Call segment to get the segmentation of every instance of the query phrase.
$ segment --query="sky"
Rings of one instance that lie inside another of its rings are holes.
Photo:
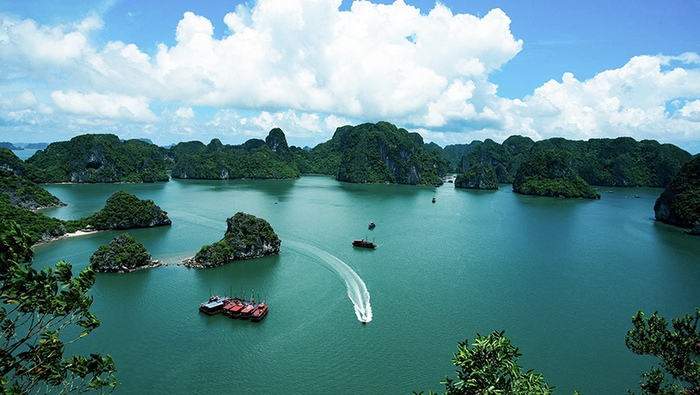
[[[536,141],[553,137],[581,140],[626,136],[675,144],[693,154],[700,153],[700,0],[537,0],[395,0],[167,0],[0,0],[0,140],[18,143],[65,141],[85,133],[113,133],[123,139],[146,138],[162,146],[184,141],[220,139],[224,144],[240,144],[252,138],[264,138],[273,127],[282,128],[290,145],[311,147],[329,140],[338,126],[388,121],[441,146],[490,139],[500,143],[511,135],[529,136]]]

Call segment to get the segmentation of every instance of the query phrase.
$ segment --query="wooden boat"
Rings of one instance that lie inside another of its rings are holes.
[[[259,322],[260,321],[264,318],[268,311],[268,306],[265,302],[261,302],[255,309],[252,314],[251,317],[251,321],[255,322]]]
[[[372,242],[364,240],[365,239],[354,239],[353,242],[353,246],[357,247],[368,248],[372,249],[376,248],[376,244]]]
[[[206,302],[200,304],[199,310],[204,313],[208,315],[213,315],[221,313],[223,310],[225,305],[232,299],[228,297],[222,297],[218,296],[213,296]]]
[[[224,306],[223,311],[224,314],[229,316],[235,319],[235,315],[244,307],[244,301],[238,298],[233,298],[228,304]]]
[[[259,305],[252,302],[246,302],[245,306],[242,308],[237,316],[237,318],[244,319],[250,319],[252,316],[253,312],[256,308]]]

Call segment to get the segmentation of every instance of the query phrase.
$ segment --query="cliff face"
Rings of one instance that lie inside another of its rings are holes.
[[[122,234],[114,239],[107,245],[101,245],[90,258],[90,262],[93,268],[97,272],[107,272],[118,273],[131,272],[146,268],[155,267],[160,265],[159,261],[154,261],[143,245],[135,241],[135,239],[127,234]]]
[[[25,178],[19,177],[3,168],[0,168],[0,194],[6,194],[9,200],[12,205],[23,209],[34,210],[42,208],[56,207],[65,206],[65,203],[44,189]]]
[[[684,164],[668,186],[656,201],[654,206],[655,216],[657,220],[677,226],[691,229],[688,233],[696,235],[700,235],[700,155]]]
[[[580,177],[572,167],[573,156],[568,152],[556,150],[537,151],[521,165],[513,182],[513,191],[522,194],[556,197],[600,199],[600,195],[584,180]]]
[[[459,176],[455,179],[455,187],[459,188],[474,189],[498,189],[498,178],[495,169],[489,163],[478,163],[471,166],[466,173]]]
[[[227,229],[222,240],[202,248],[193,258],[189,258],[183,261],[184,265],[197,268],[204,268],[220,266],[233,261],[256,258],[279,253],[281,241],[268,222],[249,214],[239,212],[227,219]]]
[[[224,145],[218,139],[214,139],[207,145],[197,141],[180,143],[169,149],[167,155],[175,163],[171,173],[173,178],[206,179],[220,180],[231,179],[287,179],[300,177],[299,170],[292,156],[282,129],[276,128],[270,131],[267,140],[251,139],[240,145]]]
[[[75,137],[69,141],[51,143],[44,151],[38,151],[26,161],[28,177],[33,181],[41,183],[57,183],[62,182],[85,183],[145,182],[168,181],[169,177],[165,170],[165,161],[157,146],[138,140],[121,141],[116,135],[106,134],[88,134]]]
[[[693,157],[689,153],[671,144],[660,144],[653,140],[637,141],[629,137],[621,137],[613,139],[591,139],[587,141],[574,141],[561,138],[553,138],[535,142],[527,137],[511,136],[500,145],[487,138],[484,142],[474,142],[468,146],[448,146],[442,151],[453,155],[457,152],[464,152],[456,167],[456,172],[466,172],[469,167],[476,163],[489,163],[494,166],[500,183],[511,183],[520,166],[532,153],[554,149],[569,152],[572,156],[571,166],[581,178],[591,185],[623,187],[645,186],[650,187],[666,187],[682,165]]]
[[[406,131],[386,122],[380,122],[376,124],[364,124],[356,126],[345,126],[337,129],[332,139],[340,157],[339,166],[336,177],[338,181],[358,183],[391,183],[415,185],[441,185],[442,181],[440,177],[445,175],[449,167],[449,163],[442,155],[439,149],[431,149],[424,144],[420,135]]]

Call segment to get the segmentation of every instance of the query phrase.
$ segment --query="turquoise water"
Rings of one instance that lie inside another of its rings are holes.
[[[54,185],[45,187],[70,206],[45,211],[61,219],[78,218],[100,209],[111,194],[122,188],[144,199],[151,199],[169,213],[173,226],[128,231],[158,259],[170,265],[129,274],[99,274],[94,290],[93,312],[102,320],[102,326],[76,344],[75,351],[109,353],[116,359],[121,386],[115,393],[184,394],[280,394],[409,394],[413,391],[443,390],[439,383],[446,375],[456,377],[451,359],[459,341],[502,329],[523,354],[521,364],[540,373],[563,394],[625,394],[627,388],[636,388],[640,373],[654,361],[631,353],[623,343],[637,309],[670,317],[692,312],[700,303],[700,239],[682,235],[682,230],[653,221],[653,205],[661,189],[615,189],[596,201],[554,199],[516,195],[507,184],[495,192],[455,190],[451,183],[439,188],[409,186],[344,184],[324,176],[307,176],[291,181],[206,181],[174,180],[162,184]],[[226,228],[225,220],[240,210],[267,219],[283,241],[281,255],[236,263],[213,269],[195,270],[177,264],[204,245],[221,239]],[[93,252],[122,232],[105,232],[56,241],[36,248],[35,266],[53,265],[60,260],[70,261],[77,270],[86,267]],[[211,294],[249,294],[252,290],[271,305],[269,315],[260,323],[199,314],[197,306]],[[377,242],[377,250],[352,248],[351,239],[363,237]],[[362,314],[371,315],[371,322],[363,326],[357,318]],[[370,220],[378,225],[373,231],[366,228]]]

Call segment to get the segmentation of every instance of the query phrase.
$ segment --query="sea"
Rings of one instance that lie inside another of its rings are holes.
[[[440,187],[341,183],[328,176],[308,176],[293,180],[181,180],[150,184],[44,185],[47,190],[69,205],[42,212],[61,219],[78,219],[100,210],[112,193],[122,189],[142,199],[150,199],[168,213],[173,226],[127,231],[164,266],[125,274],[99,274],[91,293],[94,300],[91,310],[103,324],[67,349],[67,353],[103,353],[114,357],[120,384],[115,394],[409,394],[422,391],[444,391],[444,377],[457,378],[452,360],[460,342],[472,342],[475,336],[503,330],[520,352],[519,365],[540,374],[563,395],[578,390],[584,395],[625,394],[628,388],[638,389],[639,375],[657,362],[652,357],[635,355],[625,347],[625,337],[638,310],[671,318],[694,312],[700,305],[700,238],[682,234],[685,230],[654,221],[653,204],[663,190],[650,188],[604,188],[600,200],[561,199],[514,194],[509,184],[492,191],[456,189],[450,182]],[[281,254],[207,269],[190,269],[180,262],[224,237],[226,219],[241,211],[267,220],[281,239]],[[93,252],[125,231],[108,231],[66,238],[35,247],[34,267],[40,268],[67,260],[76,272],[86,267]],[[266,300],[271,310],[261,323],[202,314],[197,308],[213,294]],[[352,240],[363,238],[377,244],[376,250],[353,247]],[[372,220],[377,228],[367,229]]]

